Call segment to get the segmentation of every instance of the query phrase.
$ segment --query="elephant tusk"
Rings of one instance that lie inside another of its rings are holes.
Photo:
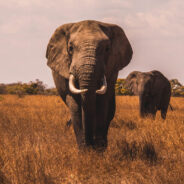
[[[75,81],[75,79],[73,75],[71,74],[69,77],[69,89],[72,93],[76,94],[80,94],[84,93],[88,91],[88,89],[78,89],[76,88],[74,83]]]
[[[100,89],[95,91],[97,92],[95,93],[100,94],[105,94],[107,90],[107,83],[105,75],[104,74],[103,83]]]

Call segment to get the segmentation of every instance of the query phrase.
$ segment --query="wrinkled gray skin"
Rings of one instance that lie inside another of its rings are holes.
[[[81,21],[83,22],[73,23],[63,25],[56,29],[48,44],[46,56],[48,60],[47,64],[52,70],[54,81],[59,94],[70,110],[71,115],[71,119],[79,148],[90,147],[101,149],[103,151],[107,146],[107,135],[110,122],[113,119],[115,111],[115,91],[114,86],[118,75],[118,71],[127,65],[128,65],[132,57],[132,48],[124,32],[119,26],[95,21]],[[69,89],[69,75],[72,74],[75,78],[75,86],[79,89],[89,89],[85,94],[73,94]],[[107,81],[107,90],[105,94],[101,95],[95,93],[102,85],[102,81],[104,74]]]
[[[139,95],[140,113],[141,117],[144,117],[150,115],[151,115],[154,119],[156,114],[157,110],[161,110],[161,116],[164,120],[166,117],[167,111],[170,99],[171,93],[171,87],[170,83],[166,77],[161,73],[161,72],[153,70],[155,71],[146,72],[142,72],[136,71],[132,72],[127,76],[126,81],[126,85],[134,94],[135,95]]]

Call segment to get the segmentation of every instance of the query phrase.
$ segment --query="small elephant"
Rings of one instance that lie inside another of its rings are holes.
[[[141,117],[146,117],[144,116],[151,115],[154,119],[156,114],[157,110],[161,110],[161,116],[164,120],[166,117],[167,111],[170,100],[171,92],[171,87],[170,83],[166,77],[160,72],[155,70],[148,72],[143,72],[135,71],[130,73],[127,77],[125,81],[125,85],[132,91],[134,95],[139,95],[140,113]]]
[[[68,107],[71,115],[71,119],[79,148],[91,147],[95,149],[98,148],[104,150],[107,146],[107,135],[110,122],[113,119],[115,111],[115,85],[119,70],[120,70],[129,64],[133,53],[132,48],[123,30],[118,26],[113,24],[109,24],[91,20],[81,21],[82,22],[64,24],[56,29],[48,44],[46,53],[47,65],[51,68],[55,84],[60,96]]]

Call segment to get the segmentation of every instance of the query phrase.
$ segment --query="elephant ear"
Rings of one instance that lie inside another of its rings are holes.
[[[66,24],[57,28],[53,35],[52,36],[48,44],[46,54],[46,58],[48,59],[47,64],[53,71],[66,78],[69,78],[69,74],[70,60],[67,49],[67,40],[69,36],[69,32],[73,24]]]
[[[131,93],[132,91],[134,95],[138,95],[138,86],[137,75],[134,71],[133,73],[130,73],[126,79],[126,80],[125,84],[126,82],[126,86],[130,91],[131,89]]]
[[[108,71],[112,70],[111,71],[110,73],[114,71],[118,71],[120,70],[129,64],[133,53],[132,48],[124,32],[119,26],[111,24],[107,24],[109,25],[103,27],[103,30],[108,37],[110,38],[111,42],[111,47],[109,57],[107,64]]]

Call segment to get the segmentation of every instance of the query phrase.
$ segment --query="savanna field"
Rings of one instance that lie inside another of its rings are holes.
[[[103,184],[184,184],[184,98],[171,97],[171,101],[174,111],[168,110],[167,118],[164,122],[160,116],[159,111],[155,120],[149,119],[140,119],[138,109],[138,97],[121,96],[116,97],[116,114],[110,126],[108,137],[109,142],[107,150],[103,154],[97,153],[91,150],[84,152],[79,152],[77,146],[72,126],[67,128],[66,123],[70,118],[69,111],[60,98],[56,96],[26,96],[21,98],[15,95],[0,95],[0,183],[5,184]]]

